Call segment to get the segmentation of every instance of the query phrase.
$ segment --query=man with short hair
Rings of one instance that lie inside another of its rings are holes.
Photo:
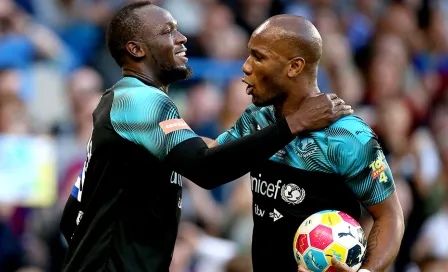
[[[308,250],[308,242],[301,241],[303,252],[308,255],[305,261],[308,267],[320,271],[327,268],[331,271],[352,271],[351,267],[361,264],[363,271],[385,271],[398,253],[404,229],[403,213],[395,191],[394,180],[376,136],[369,126],[358,117],[351,115],[342,118],[322,130],[302,133],[268,160],[264,160],[251,168],[251,185],[253,196],[254,227],[252,241],[252,255],[254,271],[297,271],[297,265],[293,253],[292,245],[297,228],[310,215],[325,210],[338,210],[346,213],[359,220],[361,203],[373,217],[374,223],[367,242],[367,260],[362,256],[360,249],[355,247],[338,252],[338,256],[346,261],[347,265],[338,262],[331,252],[321,259]],[[250,54],[243,66],[244,76],[243,81],[248,84],[246,93],[252,96],[253,103],[243,114],[234,127],[219,136],[216,142],[209,147],[229,143],[252,134],[269,126],[298,109],[305,107],[304,102],[320,93],[317,80],[318,65],[322,54],[322,41],[319,33],[312,23],[302,17],[291,15],[278,15],[268,19],[253,32],[248,45]],[[333,268],[322,262],[323,258],[332,258]],[[310,241],[322,242],[319,237],[309,237]]]

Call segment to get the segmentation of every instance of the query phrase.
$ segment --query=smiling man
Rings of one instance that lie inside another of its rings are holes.
[[[261,160],[266,160],[291,141],[297,135],[305,131],[324,127],[341,117],[352,113],[351,109],[335,96],[323,95],[305,100],[299,110],[280,118],[264,129],[249,136],[209,149],[203,140],[194,133],[180,116],[176,107],[168,95],[168,88],[171,83],[188,78],[192,71],[186,64],[188,60],[185,56],[187,39],[177,29],[176,22],[169,12],[146,1],[138,1],[123,8],[114,15],[108,28],[107,43],[112,56],[121,68],[124,77],[104,93],[93,115],[94,126],[91,137],[87,145],[87,159],[66,205],[61,222],[61,229],[69,244],[63,271],[89,272],[104,271],[137,272],[168,271],[175,243],[182,204],[181,191],[181,175],[185,176],[200,186],[209,189],[233,180],[245,174]]]

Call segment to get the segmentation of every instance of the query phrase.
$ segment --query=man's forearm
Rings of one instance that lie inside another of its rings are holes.
[[[201,187],[207,189],[211,189],[236,179],[249,172],[251,168],[261,160],[266,160],[290,142],[294,137],[285,119],[283,118],[263,129],[249,135],[213,148],[208,148],[204,141],[198,138],[193,138],[185,141],[175,146],[165,158],[165,163],[172,169],[178,173],[186,177]]]
[[[372,272],[384,272],[391,265],[398,253],[403,235],[404,231],[404,226],[402,221],[396,218],[380,218],[375,220],[372,228],[368,237],[366,258],[361,268],[366,269]]]

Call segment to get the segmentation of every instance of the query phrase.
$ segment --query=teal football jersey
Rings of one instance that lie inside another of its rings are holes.
[[[87,158],[67,204],[61,222],[61,228],[69,243],[68,251],[62,272],[81,271],[168,271],[174,249],[182,207],[182,178],[164,160],[168,153],[179,143],[198,136],[193,132],[179,116],[177,108],[168,96],[160,90],[148,85],[134,77],[125,77],[104,93],[93,115],[94,127],[87,148]]]
[[[250,179],[253,198],[253,208],[254,226],[252,252],[254,271],[298,271],[292,249],[292,244],[295,232],[304,219],[316,212],[324,210],[339,210],[345,212],[359,220],[361,204],[366,207],[380,203],[392,194],[395,189],[394,181],[389,167],[374,132],[364,121],[354,114],[340,119],[325,129],[300,135],[269,159],[251,170]],[[218,143],[222,144],[250,134],[267,126],[276,120],[273,106],[261,108],[251,105],[233,127],[218,137]],[[361,261],[361,256],[351,254],[350,264],[355,265]]]

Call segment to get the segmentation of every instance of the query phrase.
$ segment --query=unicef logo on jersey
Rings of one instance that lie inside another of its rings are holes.
[[[305,195],[305,190],[296,185],[297,184],[289,183],[291,184],[284,185],[282,186],[281,191],[281,196],[283,200],[289,204],[293,204],[294,205],[299,204],[304,201]]]
[[[317,147],[313,138],[304,138],[300,139],[297,139],[296,144],[293,145],[296,154],[301,157],[307,157],[313,154],[314,154],[317,149]]]

